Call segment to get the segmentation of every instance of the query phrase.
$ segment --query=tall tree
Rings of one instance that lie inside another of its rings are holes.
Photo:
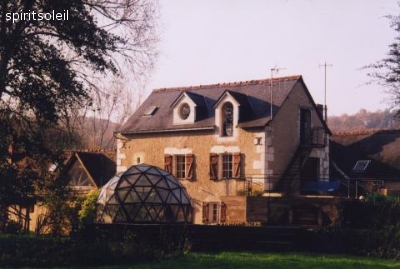
[[[374,79],[378,83],[384,86],[388,89],[388,93],[393,97],[390,100],[392,106],[399,108],[400,106],[400,15],[390,15],[386,17],[391,20],[391,27],[396,31],[396,35],[394,40],[389,46],[389,50],[385,58],[366,67],[372,71],[368,75]],[[400,1],[399,4],[400,7]]]
[[[151,69],[156,52],[157,37],[155,32],[157,9],[155,0],[0,0],[0,181],[10,182],[10,169],[14,153],[8,154],[9,145],[14,143],[20,152],[42,164],[54,156],[54,149],[48,148],[59,143],[47,143],[49,127],[54,131],[61,117],[67,121],[74,109],[87,106],[93,93],[98,90],[99,81],[117,76],[123,71],[130,70],[131,76],[142,77]],[[13,184],[8,184],[10,189],[0,188],[0,197],[13,190]],[[4,211],[7,201],[0,200],[0,213]],[[50,137],[53,142],[56,138]]]
[[[74,105],[78,102],[84,102],[95,83],[90,78],[112,74],[118,74],[121,60],[128,65],[136,75],[143,75],[152,64],[155,40],[154,29],[155,3],[151,0],[59,0],[55,1],[45,0],[2,0],[0,7],[0,95],[3,111],[11,112],[15,110],[28,112],[39,120],[52,122],[56,121],[65,105]],[[54,19],[39,19],[38,14],[46,15],[54,13],[64,15],[60,20]]]

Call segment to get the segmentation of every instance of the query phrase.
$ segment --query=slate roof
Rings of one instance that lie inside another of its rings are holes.
[[[375,130],[369,131],[334,134],[331,138],[330,147],[331,159],[349,178],[353,179],[357,178],[374,179],[388,181],[400,181],[400,130]],[[352,170],[358,160],[372,160],[364,172],[356,172]],[[341,178],[343,177],[333,165],[331,168],[331,178]]]
[[[229,92],[241,105],[241,115],[239,121],[239,127],[246,128],[263,127],[271,120],[270,79],[239,82],[185,87],[157,89],[153,91],[141,106],[121,128],[118,132],[122,134],[135,134],[157,132],[163,132],[197,130],[213,130],[215,126],[215,111],[214,106],[219,99],[225,92]],[[173,125],[173,110],[172,106],[184,91],[197,104],[202,111],[198,111],[201,117],[196,119],[195,124],[177,125]],[[273,115],[276,114],[290,92],[297,83],[301,83],[309,96],[311,98],[301,76],[291,76],[289,77],[273,78],[272,83],[273,98],[272,107]],[[156,106],[159,108],[153,116],[142,116],[150,106]]]

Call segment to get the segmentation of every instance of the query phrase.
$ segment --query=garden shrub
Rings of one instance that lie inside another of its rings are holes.
[[[334,253],[342,253],[387,258],[400,259],[400,204],[398,199],[378,195],[368,196],[365,200],[351,200],[343,201],[338,207],[338,211],[339,215],[337,221],[331,226],[322,228],[310,233],[309,250],[316,251]]]
[[[339,216],[337,225],[344,227],[356,229],[380,229],[386,226],[400,224],[400,205],[399,201],[390,197],[389,198],[378,195],[372,195],[374,196],[369,196],[364,200],[347,200],[342,202],[338,207]]]
[[[5,266],[19,267],[24,266],[48,267],[53,266],[90,266],[122,264],[130,264],[141,261],[167,259],[179,255],[183,255],[185,238],[185,227],[179,225],[175,226],[161,225],[149,225],[145,226],[109,225],[99,226],[92,225],[82,228],[79,233],[74,233],[72,237],[64,238],[47,236],[17,235],[0,235],[0,267]]]

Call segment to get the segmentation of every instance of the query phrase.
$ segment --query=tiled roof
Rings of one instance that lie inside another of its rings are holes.
[[[400,130],[366,130],[368,131],[350,132],[342,132],[331,136],[331,160],[335,162],[339,168],[351,178],[363,178],[400,181],[400,156],[399,152],[400,146]],[[372,160],[365,172],[354,172],[353,169],[358,160]],[[335,174],[335,169],[332,169],[332,173],[333,177],[341,175]]]
[[[246,117],[240,117],[239,126],[244,128],[249,127],[262,127],[266,125],[271,118],[271,101],[270,88],[272,84],[273,97],[272,102],[274,116],[286,98],[297,82],[303,83],[301,76],[291,76],[271,79],[256,80],[228,83],[184,87],[155,89],[145,101],[131,117],[121,128],[119,132],[123,134],[146,133],[150,132],[209,129],[213,129],[215,124],[215,111],[213,106],[225,91],[227,91],[242,104],[248,104],[249,109],[246,109]],[[202,116],[194,124],[178,125],[173,125],[173,110],[171,106],[182,93],[186,92],[190,98],[193,98],[195,103],[201,103],[203,111],[200,112]],[[157,110],[155,114],[151,116],[142,116],[150,106],[157,106]]]

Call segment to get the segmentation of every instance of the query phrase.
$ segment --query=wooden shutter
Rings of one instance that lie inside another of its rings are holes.
[[[164,158],[164,170],[170,173],[172,173],[172,162],[173,156],[171,155],[165,155]]]
[[[223,202],[221,202],[220,221],[224,223],[225,221],[226,223],[227,211],[227,207],[225,203]]]
[[[185,171],[186,179],[190,180],[193,179],[193,168],[194,158],[193,154],[187,154],[185,157]]]
[[[209,203],[203,202],[203,223],[208,223],[209,217]]]
[[[234,153],[233,156],[233,177],[236,178],[240,178],[241,176],[241,154],[239,153]]]
[[[211,153],[210,156],[210,179],[218,179],[218,154]]]

